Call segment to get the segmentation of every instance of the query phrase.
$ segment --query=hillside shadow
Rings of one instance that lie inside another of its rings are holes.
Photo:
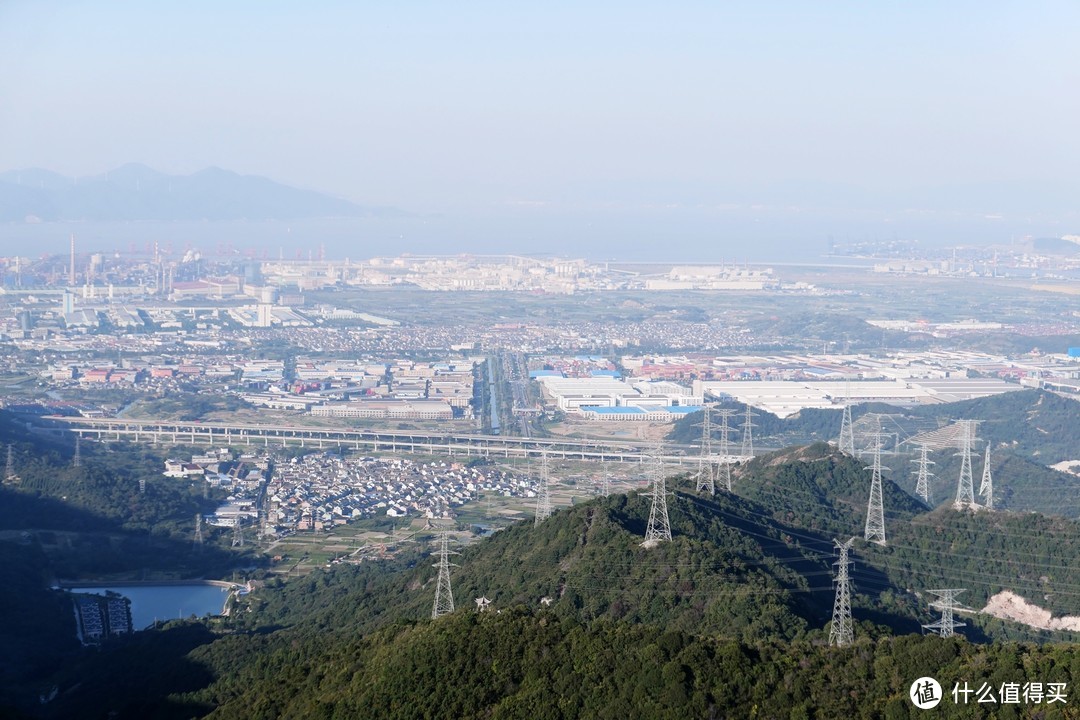
[[[66,662],[64,668],[49,680],[58,689],[54,701],[25,711],[40,718],[161,718],[169,720],[202,716],[211,711],[213,706],[175,697],[207,687],[216,678],[208,667],[186,656],[192,651],[213,641],[216,636],[202,623],[174,623],[163,629],[141,633],[100,649],[88,649]]]
[[[70,578],[132,573],[134,579],[150,570],[167,572],[188,579],[226,575],[239,563],[250,564],[252,558],[241,556],[225,548],[207,544],[196,549],[191,541],[165,529],[137,530],[125,528],[119,520],[102,516],[52,497],[33,492],[0,487],[0,537],[22,545],[35,544],[44,551],[57,577]]]

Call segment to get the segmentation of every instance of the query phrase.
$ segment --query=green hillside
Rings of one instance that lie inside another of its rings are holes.
[[[911,681],[932,672],[948,695],[937,714],[946,717],[986,717],[987,705],[954,705],[950,690],[963,681],[973,688],[1025,682],[1066,683],[1068,694],[1080,677],[1080,650],[1074,645],[1045,648],[1026,644],[972,645],[962,640],[931,637],[862,638],[843,650],[809,642],[779,643],[763,639],[753,643],[681,632],[658,626],[608,622],[586,625],[542,611],[516,609],[497,614],[464,612],[432,622],[400,625],[361,639],[312,637],[301,641],[270,640],[255,659],[238,652],[236,638],[198,650],[191,655],[222,678],[206,690],[177,697],[189,707],[214,705],[210,718],[446,718],[553,719],[596,718],[912,718],[925,716],[907,700]],[[1073,717],[1070,704],[1027,706],[1042,718]],[[995,718],[1020,718],[1023,706],[993,706]]]
[[[984,616],[964,616],[966,637],[979,643],[1008,639],[1008,644],[977,645],[914,635],[937,614],[928,608],[927,588],[968,588],[960,600],[976,609],[998,590],[1012,589],[1056,614],[1080,612],[1080,536],[1074,522],[1027,513],[932,510],[886,479],[883,485],[888,543],[884,547],[861,541],[870,476],[863,464],[820,443],[760,457],[738,469],[733,493],[710,496],[688,491],[689,477],[670,479],[669,510],[674,539],[653,548],[641,547],[651,500],[643,494],[613,495],[559,511],[538,526],[525,521],[471,545],[457,545],[452,579],[458,612],[431,622],[435,575],[429,535],[391,559],[331,567],[304,578],[272,581],[245,598],[228,619],[210,626],[178,626],[141,636],[137,643],[74,656],[50,678],[61,694],[45,708],[19,708],[36,716],[193,717],[553,717],[908,717],[907,685],[930,670],[945,684],[961,679],[1071,681],[1080,668],[1074,645],[1039,647],[1016,640],[1064,638]],[[851,649],[827,648],[834,589],[834,538],[855,537],[852,610],[858,639]],[[133,667],[155,668],[142,682],[124,682],[121,694],[110,690],[107,677],[129,677]],[[479,616],[472,599],[491,598],[492,610]]]

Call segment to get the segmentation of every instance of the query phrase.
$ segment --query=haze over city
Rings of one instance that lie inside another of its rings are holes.
[[[99,175],[134,161],[174,175],[216,166],[402,213],[341,223],[77,228],[87,250],[140,239],[286,247],[322,241],[332,255],[375,254],[388,243],[410,252],[545,252],[649,259],[807,259],[827,253],[829,242],[896,239],[928,245],[1010,243],[1026,236],[1057,237],[1078,232],[1076,161],[1078,6],[1064,2],[1041,3],[1038,10],[1006,3],[915,4],[892,8],[851,3],[810,4],[561,4],[516,8],[494,3],[379,5],[330,2],[313,8],[248,2],[164,4],[9,2],[0,7],[0,76],[2,171],[42,167],[74,178]],[[71,226],[0,226],[0,242],[62,252]]]

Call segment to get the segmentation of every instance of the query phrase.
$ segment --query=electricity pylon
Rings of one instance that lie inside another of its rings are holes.
[[[541,453],[541,469],[534,520],[534,525],[539,525],[552,514],[552,507],[550,495],[549,479],[549,469],[547,452]]]
[[[877,543],[884,546],[886,542],[883,506],[882,477],[882,469],[888,469],[881,466],[881,440],[880,435],[876,435],[872,445],[873,460],[872,464],[868,469],[872,470],[871,488],[864,537],[866,541]]]
[[[722,458],[720,470],[721,478],[727,491],[732,493],[732,478],[730,456],[730,434],[731,428],[729,424],[729,420],[736,412],[731,409],[722,409],[717,412],[720,418],[719,439],[719,453]]]
[[[449,562],[449,556],[460,554],[449,550],[449,536],[448,532],[441,532],[439,540],[439,548],[437,552],[440,561],[432,566],[438,568],[438,577],[431,619],[435,619],[442,615],[454,612],[454,603],[450,580],[450,567],[455,565]]]
[[[195,514],[195,529],[193,542],[196,547],[202,546],[204,542],[202,527],[202,514]]]
[[[973,434],[974,422],[969,420],[962,420],[958,439],[961,459],[961,467],[954,508],[958,510],[973,509],[977,506],[974,499],[974,493],[971,460],[971,448],[973,440]]]
[[[855,456],[854,434],[852,424],[850,393],[850,382],[845,379],[845,393],[843,411],[842,423],[838,445],[839,450],[843,453],[853,457]]]
[[[958,607],[956,603],[956,596],[966,589],[939,589],[927,591],[938,596],[940,599],[930,603],[930,607],[942,610],[942,619],[933,623],[925,624],[921,627],[930,630],[935,630],[942,637],[953,637],[956,628],[965,626],[966,624],[954,621],[954,610]]]
[[[707,404],[703,409],[702,432],[700,452],[696,485],[696,492],[706,491],[711,495],[715,495],[716,466],[712,452],[712,430],[710,413],[711,409]]]
[[[652,486],[652,501],[645,539],[642,545],[651,547],[663,541],[670,541],[672,538],[667,508],[666,480],[663,459],[663,447],[659,443],[654,450],[651,464]]]
[[[5,478],[5,482],[14,483],[18,481],[18,477],[15,472],[14,468],[13,449],[12,445],[9,443],[7,447],[7,452]]]
[[[234,524],[233,528],[232,547],[242,547],[244,544],[244,539],[242,525],[242,520],[241,516],[237,515]]]
[[[752,428],[756,426],[753,422],[753,414],[752,407],[747,403],[745,407],[745,415],[742,427],[741,450],[741,455],[745,457],[753,457],[753,447]]]
[[[81,449],[80,436],[76,435],[75,440],[75,447],[72,465],[73,468],[80,468],[82,464],[81,459]]]
[[[923,501],[929,505],[931,504],[929,479],[934,475],[929,472],[929,466],[937,464],[929,459],[929,446],[923,443],[920,447],[920,457],[913,461],[917,463],[918,469],[912,472],[917,475],[917,479],[915,492]]]
[[[994,506],[993,491],[993,483],[991,471],[991,463],[990,458],[991,444],[988,439],[985,452],[983,472],[979,491],[979,495],[984,498],[984,507],[988,510],[993,510]]]
[[[829,639],[829,645],[844,646],[853,642],[853,629],[850,602],[849,551],[855,538],[853,537],[843,543],[834,539],[836,547],[839,551],[840,555],[838,562],[834,563],[838,569],[836,579],[836,590]]]

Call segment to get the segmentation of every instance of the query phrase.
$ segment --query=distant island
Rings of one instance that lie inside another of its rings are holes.
[[[186,221],[283,220],[326,217],[358,217],[404,214],[393,209],[365,207],[343,199],[313,191],[294,188],[260,176],[244,175],[214,167],[188,175],[169,175],[140,164],[131,163],[101,175],[71,178],[43,169],[16,170],[0,173],[0,222],[28,223],[62,221]]]

